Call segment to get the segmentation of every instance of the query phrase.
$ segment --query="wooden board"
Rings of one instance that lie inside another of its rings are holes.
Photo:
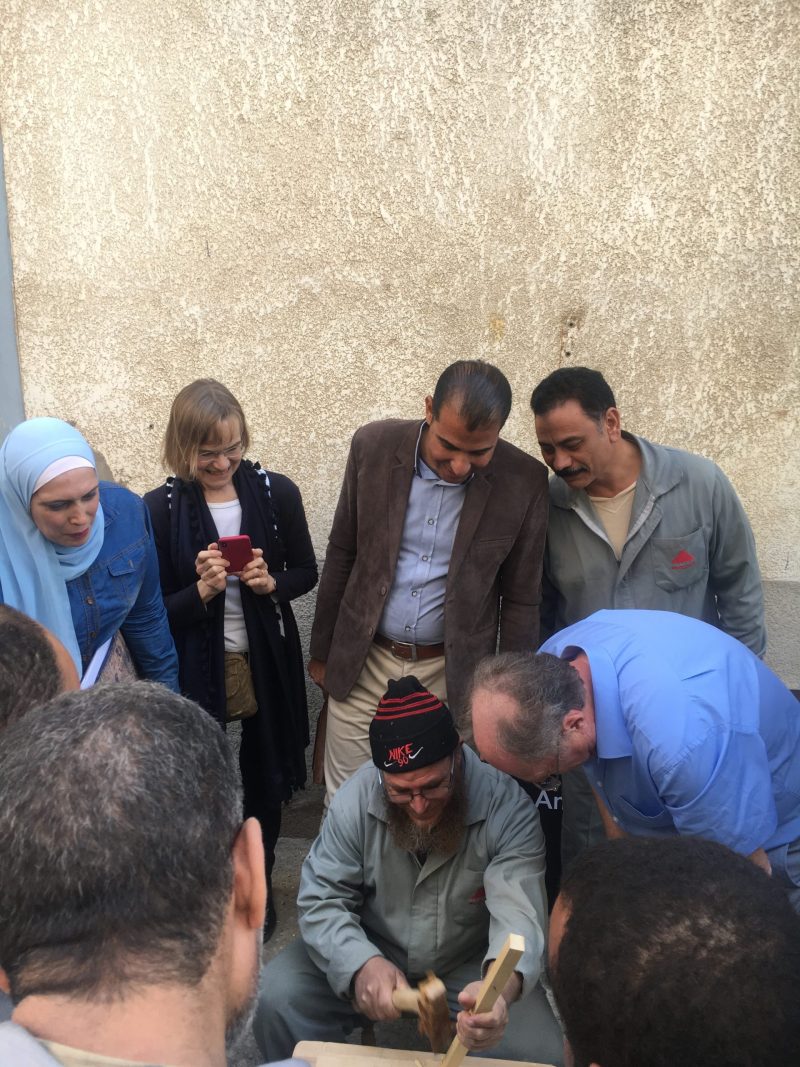
[[[471,1012],[478,1014],[491,1011],[496,1001],[513,973],[517,963],[525,951],[525,942],[523,936],[511,934],[491,965],[478,992],[475,1005]],[[468,1050],[462,1043],[458,1036],[455,1036],[443,1060],[443,1067],[459,1067],[468,1054]]]
[[[427,1052],[377,1048],[343,1043],[303,1041],[296,1046],[293,1056],[305,1060],[314,1067],[414,1067],[415,1060],[425,1067],[440,1065],[443,1059],[442,1055]],[[514,1061],[493,1059],[473,1056],[468,1059],[471,1067],[548,1067],[548,1065],[526,1061]]]
[[[305,1060],[314,1067],[351,1067],[354,1063],[359,1067],[429,1067],[433,1065],[460,1065],[468,1052],[456,1036],[445,1056],[439,1054],[325,1042],[299,1042],[294,1051],[294,1056]],[[511,934],[489,969],[478,993],[474,1010],[477,1013],[491,1010],[499,994],[505,986],[525,948],[524,937]],[[513,1061],[474,1057],[469,1059],[470,1067],[508,1067],[513,1062],[519,1067],[548,1067],[527,1061]]]

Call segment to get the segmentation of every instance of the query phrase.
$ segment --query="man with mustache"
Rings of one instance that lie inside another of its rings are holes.
[[[613,393],[600,372],[583,366],[557,369],[536,386],[531,397],[537,436],[544,460],[554,473],[549,482],[550,509],[543,582],[542,635],[544,639],[604,608],[635,608],[671,611],[714,624],[762,657],[766,647],[763,595],[753,535],[746,514],[729,480],[713,462],[700,456],[652,442],[623,430]],[[564,811],[562,854],[565,864],[586,845],[603,838],[599,816],[582,774],[563,777]]]
[[[562,1064],[562,1036],[540,984],[546,913],[544,893],[544,843],[538,820],[519,786],[462,746],[448,708],[413,676],[390,682],[368,731],[372,758],[336,792],[320,833],[303,865],[298,902],[301,936],[265,967],[254,1033],[265,1057],[288,1056],[299,1040],[337,1041],[366,1020],[396,1019],[399,1014],[392,1002],[392,990],[418,982],[430,968],[444,981],[459,1035],[470,1050],[491,1049],[491,1057]],[[491,1012],[470,1015],[483,974],[511,932],[524,936],[527,950]]]
[[[223,733],[197,705],[156,683],[137,682],[108,685],[60,696],[8,727],[0,740],[0,962],[14,1005],[12,1021],[0,1024],[0,1067],[155,1067],[226,1067],[226,1050],[248,1026],[256,992],[266,900],[263,845],[257,820],[243,820],[238,768]]]

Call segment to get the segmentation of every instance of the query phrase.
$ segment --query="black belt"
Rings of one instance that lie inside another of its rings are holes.
[[[444,655],[444,644],[420,645],[411,644],[395,641],[381,634],[375,634],[374,643],[387,650],[398,659],[414,662],[438,657]]]

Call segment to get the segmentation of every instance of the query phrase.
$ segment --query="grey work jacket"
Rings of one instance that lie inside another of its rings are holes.
[[[527,797],[512,778],[481,762],[471,750],[465,749],[467,804],[465,835],[460,848],[450,859],[431,853],[422,866],[414,855],[397,847],[389,833],[383,792],[376,767],[366,764],[336,792],[323,826],[303,866],[298,901],[300,930],[310,955],[337,994],[347,998],[355,973],[374,955],[386,956],[413,981],[430,969],[443,976],[455,968],[482,956],[484,963],[496,957],[510,932],[523,935],[527,948],[516,969],[523,975],[523,997],[539,980],[547,915],[544,886],[545,848],[539,820]]]
[[[550,514],[544,566],[542,633],[547,636],[604,608],[632,608],[673,611],[717,625],[762,657],[766,647],[763,594],[753,534],[738,496],[723,472],[708,459],[624,433],[641,451],[642,465],[635,492],[629,530],[619,562],[586,491],[572,489],[556,475],[550,479]]]

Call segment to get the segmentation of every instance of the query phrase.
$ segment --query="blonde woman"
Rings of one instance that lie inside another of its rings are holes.
[[[242,720],[240,758],[245,800],[245,815],[260,818],[270,878],[281,819],[281,804],[306,781],[305,751],[309,737],[302,653],[291,601],[312,589],[318,580],[317,566],[299,490],[291,480],[244,458],[250,440],[242,406],[222,383],[203,378],[183,388],[173,402],[163,446],[164,464],[176,474],[144,497],[153,522],[165,604],[178,655],[181,690],[205,708],[224,727],[227,721]],[[245,534],[250,538],[253,556],[236,571],[220,550],[219,539]],[[270,936],[275,923],[274,907],[270,906],[265,938]]]

